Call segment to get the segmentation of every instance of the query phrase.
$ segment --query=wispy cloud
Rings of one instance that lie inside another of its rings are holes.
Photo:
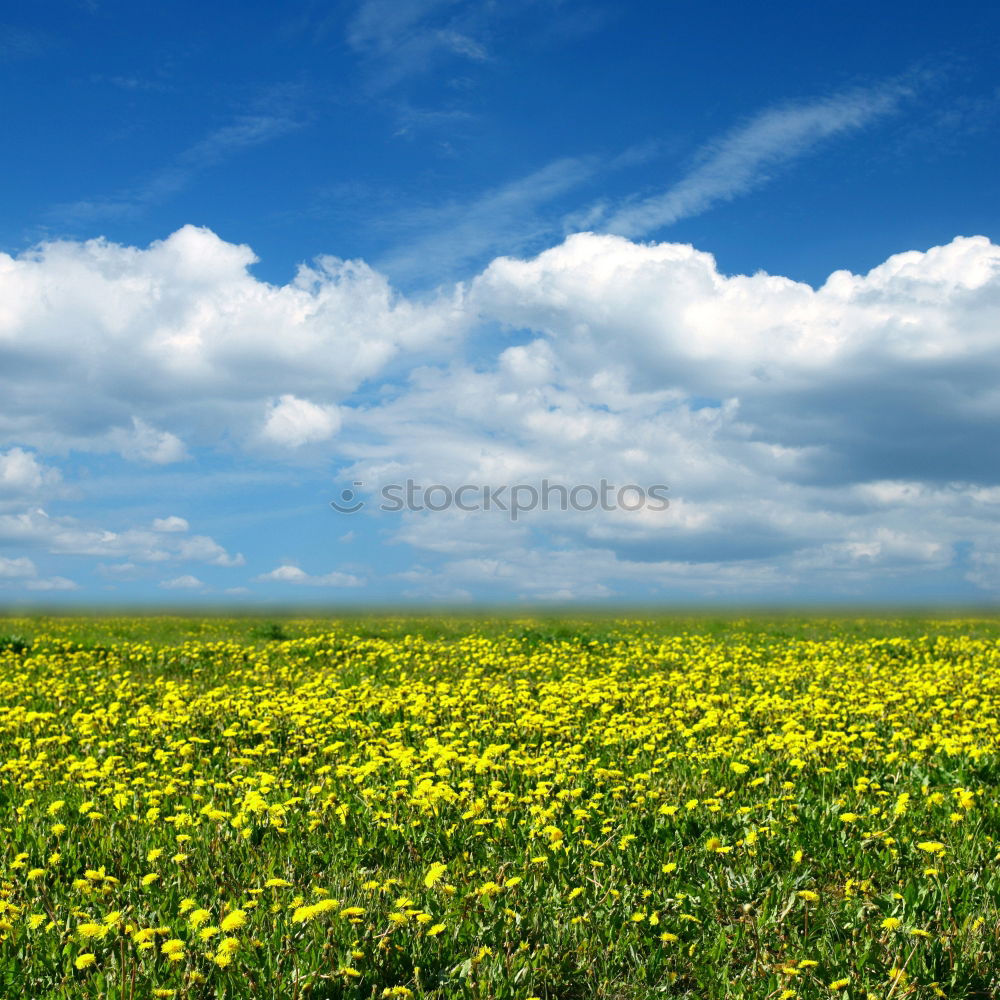
[[[351,574],[335,571],[320,575],[310,575],[295,565],[284,564],[271,571],[255,577],[255,581],[266,582],[280,582],[303,586],[330,587],[355,587],[362,586],[364,582],[361,578]]]
[[[484,27],[481,9],[451,0],[362,0],[348,26],[347,40],[351,47],[369,63],[368,87],[373,91],[385,91],[409,76],[427,71],[440,56],[457,56],[477,62],[487,61],[489,54],[481,36]]]
[[[428,17],[456,7],[456,0],[362,0],[348,26],[348,40],[357,49],[374,50],[384,54],[397,49],[401,41],[405,41],[417,35],[427,34],[429,30],[424,23]]]
[[[554,161],[526,176],[489,190],[470,202],[456,202],[412,212],[395,222],[401,223],[401,239],[396,248],[380,260],[380,266],[398,280],[427,276],[429,266],[437,277],[453,276],[461,267],[499,253],[517,253],[534,241],[549,235],[559,227],[545,207],[592,178],[601,168],[600,160],[590,157],[569,157]]]
[[[31,58],[42,54],[48,45],[48,40],[37,32],[31,31],[9,24],[0,24],[0,63],[12,62],[16,60]]]
[[[84,200],[56,207],[50,214],[79,221],[133,215],[151,206],[162,203],[189,186],[199,175],[239,153],[271,141],[297,128],[300,123],[291,113],[278,112],[240,115],[227,124],[213,131],[180,153],[166,166],[156,171],[139,184],[111,196]]]
[[[812,101],[801,101],[768,108],[703,146],[692,169],[667,191],[649,197],[625,199],[607,195],[569,210],[565,196],[590,190],[599,182],[606,186],[611,175],[663,154],[656,142],[637,145],[612,158],[581,156],[558,159],[527,175],[487,190],[471,200],[390,213],[395,246],[379,258],[379,264],[396,280],[459,278],[463,268],[483,262],[489,255],[525,253],[544,239],[582,230],[613,233],[631,237],[642,236],[746,193],[770,181],[780,169],[813,152],[826,140],[860,130],[898,111],[906,98],[916,91],[918,82],[896,80],[866,89],[855,89]]]
[[[861,129],[897,111],[904,99],[914,92],[914,84],[895,81],[866,89],[855,89],[815,101],[796,103],[768,109],[703,148],[694,169],[666,192],[628,204],[613,212],[599,228],[625,236],[640,236],[684,218],[700,214],[719,202],[730,200],[768,181],[777,169],[811,152],[826,139]]]

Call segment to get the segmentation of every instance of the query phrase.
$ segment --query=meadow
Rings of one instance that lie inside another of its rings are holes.
[[[991,618],[840,618],[386,617],[276,619],[137,617],[0,618],[0,996],[40,998],[444,998],[568,1000],[572,998],[988,998],[1000,995],[1000,622]]]

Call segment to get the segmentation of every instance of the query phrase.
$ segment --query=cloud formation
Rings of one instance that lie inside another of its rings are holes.
[[[101,572],[126,577],[161,562],[238,570],[246,560],[173,514],[114,529],[45,510],[66,484],[49,464],[56,456],[111,451],[152,469],[184,458],[211,473],[211,455],[243,450],[263,464],[303,453],[339,465],[344,482],[501,483],[525,482],[670,484],[669,511],[533,511],[517,521],[460,511],[416,512],[378,523],[384,537],[418,552],[418,566],[391,577],[426,594],[596,598],[618,594],[841,594],[882,586],[998,589],[1000,464],[992,443],[1000,412],[1000,248],[983,237],[960,237],[945,246],[894,255],[865,275],[836,271],[818,289],[777,275],[722,275],[712,256],[682,243],[636,243],[622,236],[578,233],[530,259],[497,258],[476,277],[426,300],[408,299],[366,264],[322,258],[279,287],[251,275],[252,252],[189,226],[144,250],[99,241],[50,244],[20,258],[0,258],[0,517],[0,549],[6,580],[36,580],[35,553],[116,561]],[[338,570],[310,574],[289,562],[252,577],[258,584],[354,588],[372,581]]]
[[[364,581],[355,575],[334,571],[319,575],[312,575],[308,574],[297,566],[285,564],[280,566],[269,572],[260,575],[256,579],[262,582],[275,582],[286,583],[300,586],[323,587],[334,587],[338,588],[362,586]]]
[[[0,416],[0,441],[12,440],[48,451],[114,451],[132,460],[166,465],[186,458],[188,445],[211,444],[226,435],[252,449],[264,438],[292,448],[331,435],[337,422],[331,406],[405,355],[438,356],[463,328],[459,299],[419,304],[397,296],[384,278],[363,263],[325,257],[300,269],[294,281],[279,287],[255,279],[249,269],[256,259],[248,247],[228,243],[206,229],[188,226],[142,250],[100,240],[48,243],[18,257],[0,255],[0,388],[5,400]]]
[[[857,89],[813,101],[793,103],[761,112],[748,122],[710,143],[700,151],[696,165],[689,173],[667,191],[623,206],[614,212],[602,227],[610,232],[627,236],[640,236],[705,211],[720,201],[727,201],[764,183],[782,166],[810,152],[830,137],[863,128],[895,111],[914,88],[909,84],[894,81],[871,88]]]

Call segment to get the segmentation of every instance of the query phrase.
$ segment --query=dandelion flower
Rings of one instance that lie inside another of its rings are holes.
[[[235,909],[222,920],[220,925],[223,932],[228,932],[243,927],[246,922],[246,914],[244,910],[240,909]]]

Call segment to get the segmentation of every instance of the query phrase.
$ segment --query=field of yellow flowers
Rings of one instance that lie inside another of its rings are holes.
[[[990,998],[1000,989],[1000,815],[1000,627],[990,622],[807,622],[788,628],[743,622],[594,621],[573,623],[302,620],[266,627],[257,621],[0,619],[0,995],[30,998],[540,998]]]

